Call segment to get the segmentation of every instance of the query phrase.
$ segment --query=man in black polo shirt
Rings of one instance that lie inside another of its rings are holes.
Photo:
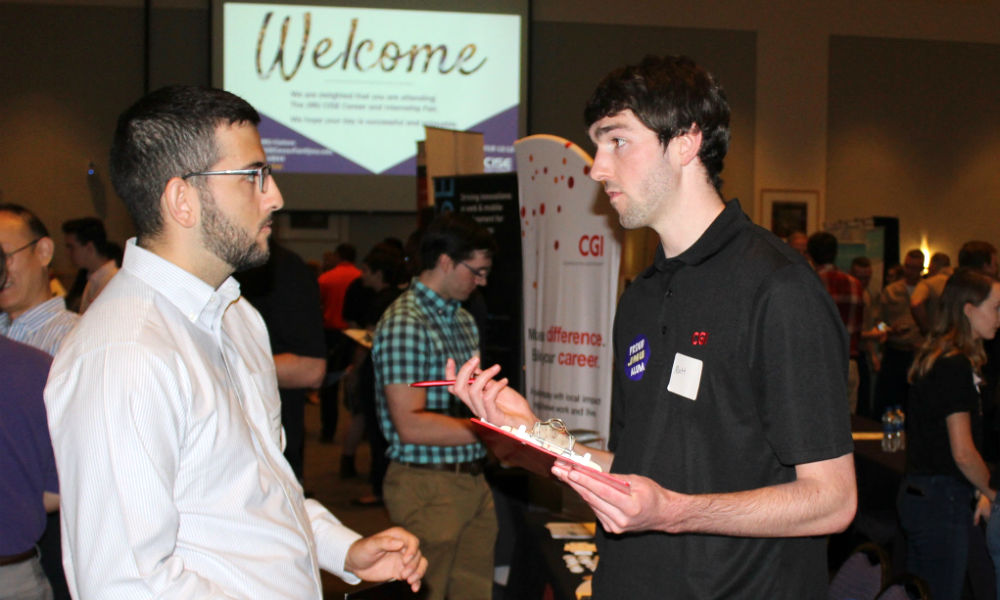
[[[824,535],[844,529],[855,515],[856,495],[848,411],[845,404],[848,349],[845,331],[832,301],[806,261],[769,232],[752,224],[736,200],[722,201],[720,174],[729,139],[729,108],[723,92],[711,75],[686,58],[667,56],[612,72],[598,87],[584,112],[596,150],[591,176],[603,185],[625,228],[651,227],[662,241],[654,263],[634,280],[621,299],[614,327],[615,362],[610,452],[593,451],[596,462],[631,483],[631,493],[623,493],[559,461],[552,470],[591,506],[603,527],[598,539],[601,561],[593,582],[594,598],[824,598],[827,579]],[[457,373],[453,389],[477,414],[494,424],[531,425],[537,418],[524,398],[492,379],[499,367],[487,368],[470,384],[479,363],[473,358]]]

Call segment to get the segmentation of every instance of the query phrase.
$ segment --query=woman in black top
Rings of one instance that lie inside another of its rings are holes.
[[[936,320],[909,371],[911,387],[906,423],[908,448],[906,473],[898,497],[900,521],[907,539],[907,569],[926,580],[935,600],[959,599],[966,571],[968,538],[970,527],[982,517],[989,518],[990,504],[997,493],[989,485],[988,469],[977,448],[982,436],[982,413],[980,391],[980,369],[986,358],[982,344],[982,339],[992,339],[1000,325],[1000,284],[978,270],[960,269],[948,279],[941,297]]]

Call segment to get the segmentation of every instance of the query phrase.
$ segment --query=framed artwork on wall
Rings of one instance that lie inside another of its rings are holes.
[[[783,239],[795,231],[802,231],[808,235],[814,233],[820,229],[821,219],[820,193],[815,190],[773,189],[762,189],[760,209],[761,225]]]

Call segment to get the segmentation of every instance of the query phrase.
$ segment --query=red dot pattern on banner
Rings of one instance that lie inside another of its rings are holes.
[[[531,181],[534,185],[544,183],[543,176],[551,176],[554,185],[565,184],[570,191],[575,188],[577,178],[579,173],[566,173],[565,168],[559,168],[557,163],[550,174],[550,165],[535,162],[534,154],[528,154],[528,161],[538,166],[532,169]],[[528,230],[536,226],[532,219],[545,217],[548,210],[550,218],[554,217],[544,201],[534,207],[521,207],[522,229],[521,233],[522,238],[527,237]],[[569,166],[573,145],[570,141],[564,144],[566,151],[560,159],[563,167]],[[589,177],[592,167],[584,164],[582,171],[584,178]],[[553,251],[560,251],[560,240],[553,240]],[[562,214],[562,206],[559,204],[555,204],[555,214]],[[531,283],[533,288],[538,289],[538,282]]]

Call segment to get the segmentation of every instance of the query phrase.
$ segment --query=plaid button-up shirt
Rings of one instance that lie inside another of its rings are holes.
[[[817,273],[834,301],[849,336],[850,348],[850,355],[853,359],[858,356],[860,336],[863,327],[864,309],[864,291],[860,281],[848,274],[838,270],[833,264],[817,266]]]
[[[408,444],[402,442],[390,417],[384,388],[391,384],[408,384],[416,381],[444,379],[445,359],[452,357],[460,364],[478,353],[478,333],[473,317],[455,301],[445,300],[415,278],[409,289],[386,310],[376,327],[372,355],[376,378],[376,394],[377,410],[381,428],[389,444],[387,455],[392,460],[417,463],[453,463],[470,461],[485,457],[485,448],[481,443],[453,446],[439,446]],[[462,418],[471,416],[460,400],[448,393],[445,387],[426,388],[426,410]]]

